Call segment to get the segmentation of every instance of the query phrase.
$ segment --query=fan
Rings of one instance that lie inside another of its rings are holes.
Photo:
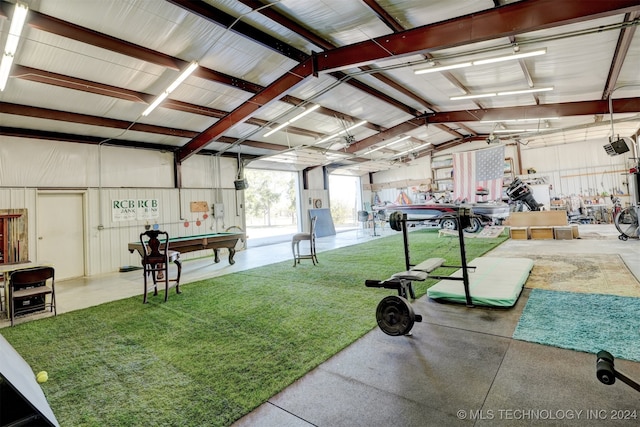
[[[640,238],[640,228],[638,219],[640,211],[640,205],[633,205],[627,207],[619,212],[614,221],[615,226],[621,234],[618,239],[626,241],[629,238],[636,239]]]

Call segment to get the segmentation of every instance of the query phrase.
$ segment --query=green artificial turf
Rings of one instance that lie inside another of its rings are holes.
[[[376,326],[375,308],[383,296],[395,293],[392,289],[365,288],[365,279],[384,279],[405,268],[402,235],[397,233],[391,236],[319,254],[319,266],[307,261],[295,267],[288,261],[184,285],[182,295],[171,294],[167,304],[162,291],[158,296],[149,296],[150,304],[142,305],[140,296],[5,328],[1,332],[36,372],[46,369],[50,379],[41,386],[61,426],[226,426],[248,413],[303,375],[355,341]],[[437,231],[422,230],[410,233],[411,258],[413,265],[429,257],[444,257],[450,263],[460,263],[458,238],[438,237]],[[496,239],[466,239],[467,260],[486,252],[507,239],[503,236]],[[436,280],[414,283],[416,295],[423,295]]]

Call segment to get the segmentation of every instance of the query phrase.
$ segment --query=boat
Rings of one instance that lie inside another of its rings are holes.
[[[477,232],[487,225],[500,225],[503,220],[507,219],[510,213],[510,207],[507,203],[487,201],[489,202],[465,203],[461,204],[449,203],[398,204],[386,204],[377,208],[377,214],[379,218],[384,217],[387,221],[392,212],[400,212],[407,215],[407,220],[440,225],[441,228],[453,229],[457,228],[456,216],[460,208],[470,208],[472,213],[472,219],[471,226],[464,230],[468,232]]]

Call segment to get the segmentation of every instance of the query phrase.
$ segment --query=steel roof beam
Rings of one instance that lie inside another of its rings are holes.
[[[557,0],[523,0],[492,9],[437,23],[419,27],[334,49],[317,55],[317,73],[328,72],[349,68],[387,59],[466,45],[498,38],[536,31],[617,14],[640,10],[640,6],[637,0],[563,0],[560,7]]]
[[[207,20],[230,30],[255,42],[298,62],[306,60],[309,56],[303,52],[249,25],[236,20],[230,15],[203,2],[194,2],[190,0],[167,0],[170,2]],[[335,78],[362,91],[414,116],[418,116],[422,113],[380,91],[375,89],[356,79],[345,79],[346,75],[340,72],[330,74]],[[280,15],[275,21],[294,32],[301,31],[301,38],[312,37],[313,44],[322,40],[317,36],[311,36],[311,33],[296,23]],[[242,2],[270,18],[275,18],[279,14],[270,8],[265,8],[263,3],[255,2]],[[322,41],[321,47],[336,48],[326,41]],[[403,93],[408,92],[405,88]]]
[[[181,8],[197,15],[206,20],[222,27],[241,36],[249,38],[255,42],[271,50],[273,50],[289,58],[298,62],[302,62],[306,60],[309,55],[282,41],[230,15],[225,12],[210,5],[203,1],[183,0],[165,0]]]
[[[189,139],[194,137],[199,133],[192,131],[165,127],[140,123],[132,123],[129,121],[113,119],[63,111],[4,102],[0,102],[0,113],[52,120],[118,129],[127,129],[132,131],[166,135]]]
[[[425,117],[420,118],[414,118],[374,135],[356,142],[346,148],[346,152],[352,154],[356,152],[367,148],[378,143],[387,141],[401,134],[414,130],[419,127],[425,125]]]
[[[611,65],[604,88],[602,99],[607,99],[615,88],[621,70],[625,60],[636,30],[636,25],[630,25],[628,27],[621,29],[614,53]],[[628,23],[632,22],[640,17],[640,10],[625,14],[624,22]]]
[[[395,33],[407,30],[381,6],[374,0],[363,0],[367,6],[373,10],[381,21],[385,23]],[[392,80],[381,73],[375,73],[373,76],[404,94],[414,99],[432,111],[439,111],[441,110],[420,97]],[[450,72],[444,71],[440,74],[449,81],[453,85],[465,93],[469,93],[469,90]],[[366,66],[359,67],[364,70],[373,70],[374,67]],[[432,55],[427,53],[423,56],[428,59],[432,59]],[[479,107],[482,106],[475,101],[471,101]],[[455,137],[461,137],[461,134],[456,133]],[[466,129],[469,133],[475,133],[469,129]]]
[[[242,122],[253,113],[265,105],[275,100],[294,87],[299,84],[312,74],[312,69],[311,58],[294,67],[261,91],[204,131],[181,148],[177,153],[176,159],[179,164],[201,150],[212,141],[221,136],[223,132],[235,125]]]
[[[609,114],[608,100],[596,100],[594,101],[581,101],[553,104],[537,105],[471,110],[465,110],[436,113],[427,115],[426,122],[429,124],[440,123],[488,121],[557,117],[603,114]],[[612,103],[614,113],[640,113],[640,98],[624,98],[622,99],[614,99]]]
[[[135,102],[149,103],[154,99],[153,95],[133,91],[113,86],[37,69],[15,64],[12,75],[17,78],[89,93]],[[171,99],[167,99],[162,104],[163,108],[221,119],[226,116],[229,112]],[[317,138],[324,137],[323,133],[312,131],[290,125],[286,130],[293,134]],[[254,117],[247,119],[246,123],[260,127],[265,126],[270,122]],[[66,120],[60,116],[63,112],[59,113],[59,120],[70,121],[75,121],[75,119]]]

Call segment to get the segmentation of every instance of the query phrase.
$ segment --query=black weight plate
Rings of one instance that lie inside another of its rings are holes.
[[[599,360],[597,363],[597,368],[596,375],[599,381],[606,385],[611,385],[615,383],[616,378],[614,369],[612,364],[605,360]]]
[[[383,332],[388,335],[395,336],[405,335],[411,331],[415,321],[415,314],[409,302],[403,297],[393,295],[383,298],[378,305],[376,311],[376,318],[378,325]]]
[[[610,353],[608,351],[602,350],[597,353],[597,360],[605,360],[613,365],[614,363],[614,356]]]
[[[402,225],[401,227],[403,215],[401,212],[392,212],[389,217],[389,221],[390,225],[391,228],[396,231],[401,231],[402,229]]]

